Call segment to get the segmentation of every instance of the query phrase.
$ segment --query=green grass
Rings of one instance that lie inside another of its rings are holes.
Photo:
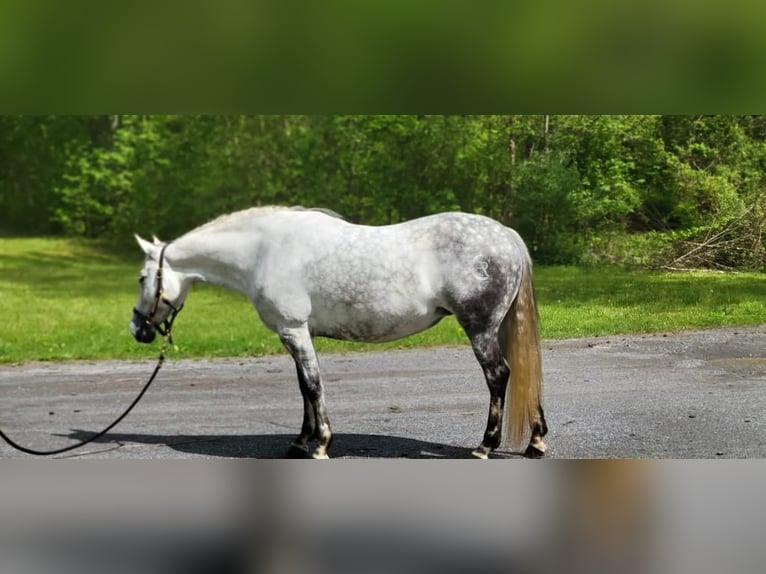
[[[149,346],[136,343],[127,329],[138,288],[136,279],[142,262],[138,248],[128,255],[118,255],[93,243],[61,239],[23,239],[0,239],[0,362],[109,358],[134,359],[157,357],[159,342]],[[543,338],[563,338],[638,332],[676,331],[685,329],[766,323],[766,276],[759,273],[676,273],[633,271],[610,267],[539,267],[535,269]],[[282,352],[279,340],[260,323],[248,300],[236,293],[208,286],[195,286],[175,327],[176,348],[171,352],[173,357],[203,357],[248,356]],[[451,317],[430,330],[404,340],[382,345],[365,345],[318,339],[317,347],[320,352],[465,344],[465,336]]]
[[[540,309],[543,338],[563,338],[630,333],[673,332],[691,329],[731,326],[757,325],[766,322],[766,275],[761,273],[673,272],[627,270],[613,267],[541,267],[536,270],[537,293]]]

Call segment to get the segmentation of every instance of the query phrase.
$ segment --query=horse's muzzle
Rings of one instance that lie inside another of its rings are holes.
[[[156,337],[156,329],[154,325],[145,320],[145,318],[138,315],[135,312],[133,318],[130,324],[130,330],[136,340],[142,343],[152,343]]]

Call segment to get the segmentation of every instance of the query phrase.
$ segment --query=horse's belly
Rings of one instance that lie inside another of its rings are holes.
[[[362,309],[356,308],[352,305],[336,305],[329,309],[321,310],[313,315],[310,325],[311,330],[314,335],[358,342],[385,342],[402,338],[429,328],[439,322],[447,313],[436,310],[414,309],[394,313],[384,312],[379,309]]]

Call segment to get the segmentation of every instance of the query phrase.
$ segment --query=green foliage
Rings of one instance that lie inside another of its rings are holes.
[[[161,155],[160,147],[163,141],[159,132],[163,125],[145,117],[115,116],[101,119],[92,125],[90,143],[76,142],[69,146],[61,184],[54,189],[59,201],[53,211],[53,217],[69,234],[90,237],[110,237],[127,234],[146,212],[147,200],[157,196],[149,188],[154,170],[168,166],[168,160]]]
[[[543,116],[399,116],[0,116],[0,233],[57,233],[127,242],[132,231],[172,238],[221,213],[261,204],[298,204],[328,207],[361,224],[387,224],[439,211],[462,210],[486,214],[517,228],[529,244],[536,261],[554,263],[611,259],[615,254],[597,250],[614,244],[614,237],[647,235],[647,244],[660,235],[672,243],[677,233],[684,237],[665,252],[677,258],[691,232],[716,233],[738,222],[730,231],[752,239],[760,236],[759,204],[766,188],[766,118],[759,116]],[[755,265],[757,261],[739,257],[740,265]],[[623,258],[636,261],[647,259],[639,253]],[[755,250],[763,251],[760,238]]]
[[[87,136],[83,122],[76,117],[32,116],[0,116],[0,231],[9,234],[38,234],[58,231],[58,227],[51,225],[49,218],[51,206],[55,203],[54,189],[62,180],[67,158],[64,147],[75,145]]]
[[[630,144],[634,137],[635,124],[643,120],[633,117],[625,118],[618,116],[573,116],[562,118],[557,124],[555,134],[555,146],[563,149],[579,174],[579,182],[570,192],[574,219],[583,228],[596,230],[618,226],[640,205],[639,192],[633,174],[636,161],[630,151]]]
[[[509,222],[524,238],[535,260],[560,263],[571,263],[579,258],[581,246],[578,245],[577,234],[580,230],[576,220],[572,215],[575,208],[572,190],[577,188],[579,181],[578,172],[556,153],[550,152],[544,152],[536,154],[528,160],[518,165],[514,172],[514,192],[510,200],[512,215]]]

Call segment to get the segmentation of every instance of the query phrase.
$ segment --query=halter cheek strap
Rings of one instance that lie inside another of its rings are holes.
[[[153,326],[163,337],[167,337],[170,344],[173,344],[171,332],[172,325],[176,317],[183,307],[183,304],[177,307],[169,300],[165,296],[163,281],[163,272],[165,251],[169,244],[165,244],[161,250],[156,274],[157,288],[151,309],[148,315],[143,314],[136,308],[134,308],[134,313],[141,317],[146,325]],[[171,309],[171,314],[160,324],[155,323],[154,319],[158,309],[160,301]]]

